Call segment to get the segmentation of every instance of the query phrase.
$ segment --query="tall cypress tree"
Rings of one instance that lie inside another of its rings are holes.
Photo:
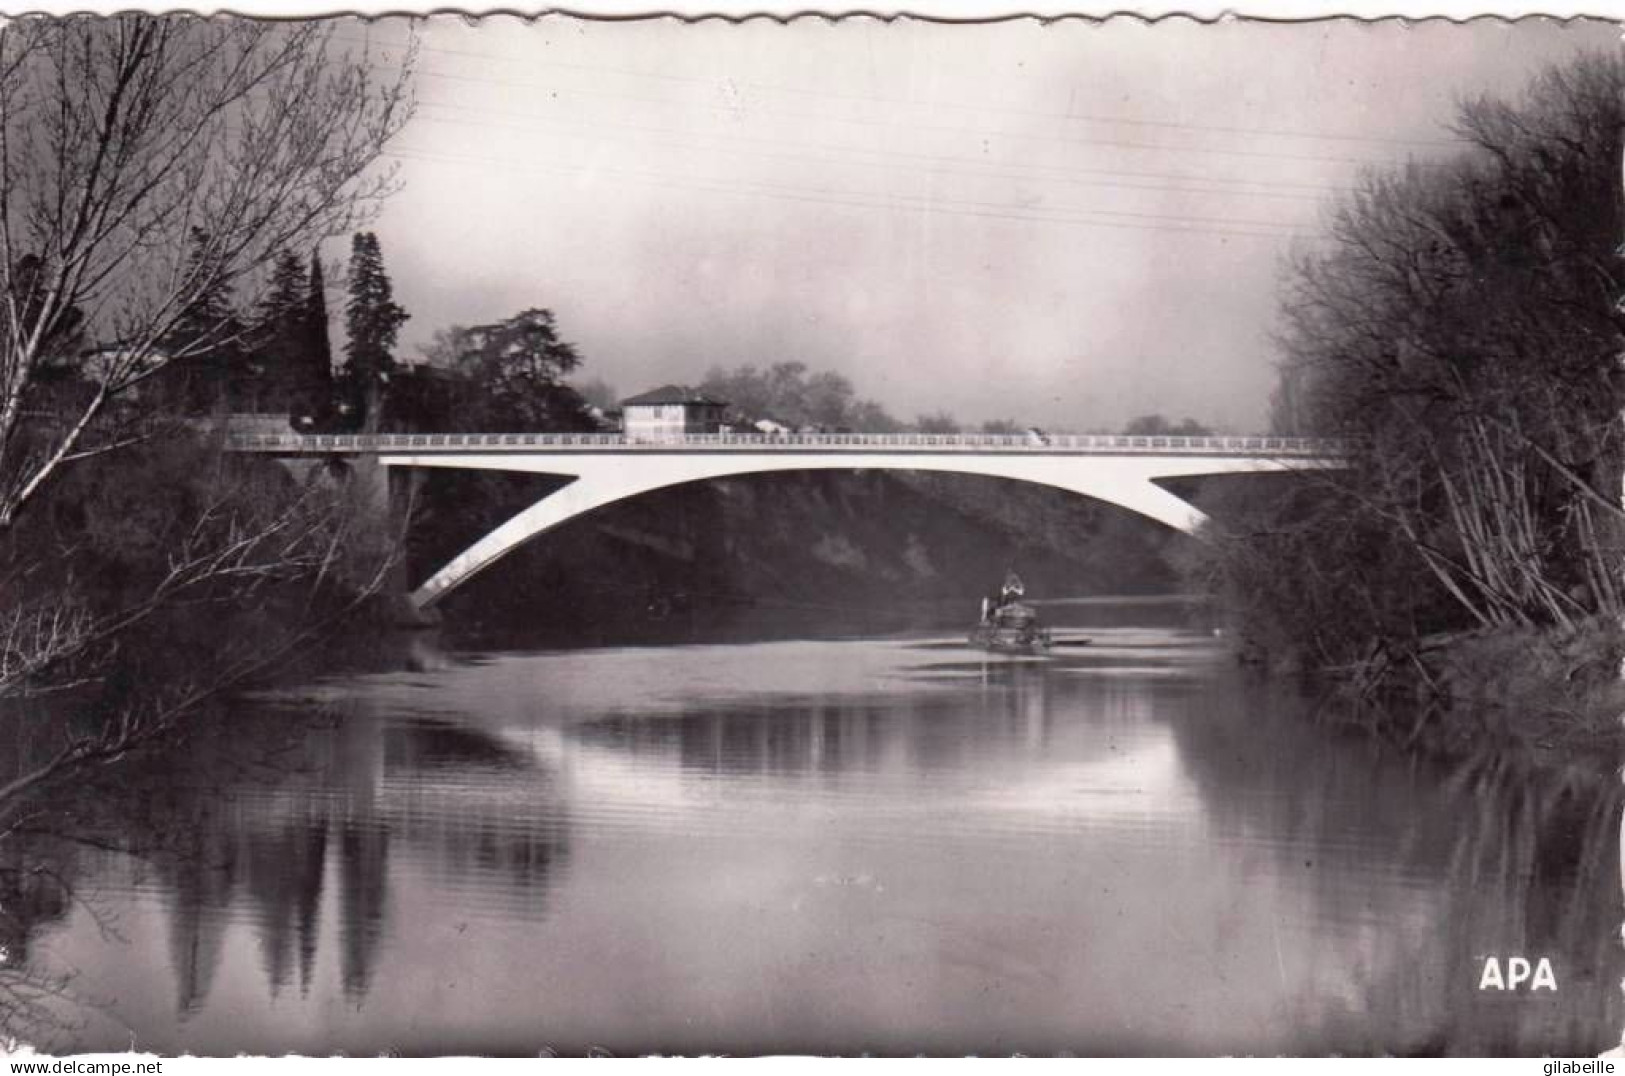
[[[269,291],[259,307],[255,335],[255,352],[262,386],[261,405],[283,409],[297,406],[296,401],[303,395],[305,334],[304,323],[308,284],[302,259],[291,250],[283,249],[276,254]]]
[[[375,233],[363,232],[353,236],[346,317],[348,336],[346,351],[346,376],[363,409],[363,428],[370,432],[379,429],[384,390],[395,364],[392,353],[401,326],[409,317],[406,311],[393,301],[391,284],[384,268],[379,244]]]
[[[190,235],[186,272],[193,282],[194,294],[160,341],[160,347],[173,358],[163,377],[173,401],[186,412],[199,413],[228,402],[234,404],[250,372],[246,363],[244,343],[245,328],[235,309],[231,281],[220,268],[208,234],[194,227]]]
[[[308,432],[325,427],[333,412],[333,346],[328,339],[327,320],[327,281],[322,269],[322,255],[312,249],[305,293],[300,299],[293,331],[297,339],[297,376],[290,418],[296,428]]]
[[[326,295],[324,271],[319,252],[312,251],[308,279],[309,283],[304,312],[304,355],[306,366],[306,389],[311,407],[324,411],[332,398],[333,360],[329,332],[329,319]]]

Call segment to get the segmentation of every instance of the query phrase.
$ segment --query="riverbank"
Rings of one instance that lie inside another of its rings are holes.
[[[1432,638],[1413,650],[1378,647],[1362,662],[1325,672],[1343,703],[1341,720],[1362,726],[1399,747],[1450,760],[1485,758],[1497,764],[1582,784],[1613,785],[1625,756],[1625,679],[1621,678],[1620,654],[1625,651],[1625,630],[1601,617],[1568,629],[1504,628]]]
[[[369,631],[392,620],[387,586],[395,552],[366,491],[343,472],[299,477],[272,462],[228,456],[190,430],[178,429],[155,436],[99,465],[66,473],[34,511],[17,522],[0,543],[0,574],[7,578],[8,622],[0,635],[0,710],[8,750],[0,752],[0,822],[39,784],[71,779],[150,747],[160,748],[190,733],[196,713],[277,676],[279,668],[298,652],[324,647],[335,630],[348,630],[353,617]]]

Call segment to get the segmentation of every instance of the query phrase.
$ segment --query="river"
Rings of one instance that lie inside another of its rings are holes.
[[[1598,1053],[1620,1038],[1619,798],[1499,775],[1492,766],[1424,762],[1328,720],[1299,692],[1232,666],[1214,640],[1152,606],[1128,615],[1083,605],[1051,609],[1090,642],[1034,658],[989,657],[967,649],[953,632],[537,650],[450,650],[417,636],[377,668],[311,677],[240,700],[163,758],[130,759],[113,779],[57,804],[21,854],[37,866],[7,884],[5,945],[14,1032],[58,1050],[151,1050],[164,1053],[976,1053]],[[1480,989],[1486,958],[1548,959],[1556,989]]]

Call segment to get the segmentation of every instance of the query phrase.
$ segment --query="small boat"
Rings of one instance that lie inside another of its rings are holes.
[[[1020,600],[1024,595],[1024,586],[1014,572],[1009,572],[1006,578],[998,600],[984,599],[981,619],[968,635],[970,644],[994,652],[1035,652],[1049,649],[1052,642],[1050,631],[1039,624],[1036,610]]]

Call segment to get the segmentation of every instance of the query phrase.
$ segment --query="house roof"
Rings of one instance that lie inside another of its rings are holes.
[[[726,401],[713,398],[697,391],[668,384],[644,393],[622,400],[621,407],[634,406],[682,404],[720,406],[727,406]]]

